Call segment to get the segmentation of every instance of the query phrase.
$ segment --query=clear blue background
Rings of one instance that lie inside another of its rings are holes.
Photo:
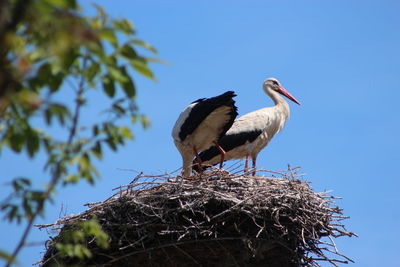
[[[259,155],[258,166],[265,169],[278,170],[286,169],[288,164],[302,167],[315,191],[333,190],[332,194],[343,198],[337,202],[351,218],[345,222],[348,229],[359,234],[360,238],[341,238],[336,240],[339,250],[357,261],[353,266],[400,266],[399,249],[400,227],[400,179],[397,168],[400,162],[399,84],[400,72],[400,1],[311,1],[227,1],[104,1],[95,1],[116,17],[126,17],[133,21],[138,31],[138,36],[158,48],[160,58],[169,61],[170,65],[153,65],[158,84],[136,76],[140,109],[152,120],[152,126],[147,131],[134,126],[135,140],[117,153],[107,152],[105,158],[98,166],[102,176],[94,187],[84,183],[59,190],[54,204],[48,205],[46,217],[36,223],[52,223],[61,215],[85,211],[84,203],[103,200],[112,194],[112,188],[129,183],[136,174],[119,168],[154,174],[171,171],[181,167],[181,158],[174,146],[170,133],[177,116],[187,104],[198,98],[214,96],[228,90],[235,90],[238,95],[236,99],[240,115],[273,104],[261,89],[264,78],[275,77],[301,102],[302,107],[291,103],[291,117],[286,126]],[[0,158],[1,196],[10,191],[5,182],[16,176],[23,175],[34,178],[41,187],[49,179],[42,174],[42,158],[31,161],[6,152]],[[0,249],[11,251],[22,232],[22,227],[0,222]],[[33,244],[20,253],[20,266],[28,266],[41,258],[44,247]],[[43,242],[48,236],[46,232],[34,229],[29,238],[29,242]],[[94,13],[88,1],[81,1],[86,13]],[[89,112],[96,107],[96,99],[92,99],[87,108]]]

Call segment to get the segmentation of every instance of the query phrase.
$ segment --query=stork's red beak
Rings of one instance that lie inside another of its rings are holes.
[[[285,88],[281,87],[280,86],[280,91],[279,91],[282,95],[286,96],[286,97],[294,102],[299,105],[301,105],[300,102],[295,99]]]

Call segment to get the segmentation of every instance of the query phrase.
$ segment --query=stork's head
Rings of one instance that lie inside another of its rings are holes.
[[[273,91],[285,96],[286,97],[297,104],[300,105],[300,102],[295,99],[286,89],[282,87],[278,80],[274,78],[269,78],[264,81],[263,86],[264,91],[268,94],[269,92]]]

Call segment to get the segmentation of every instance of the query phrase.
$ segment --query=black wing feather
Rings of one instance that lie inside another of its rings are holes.
[[[185,121],[182,125],[179,133],[179,137],[182,141],[189,135],[193,133],[203,120],[211,113],[218,108],[222,106],[227,106],[233,108],[229,114],[231,117],[230,121],[222,128],[218,139],[222,137],[229,129],[232,125],[237,115],[237,107],[235,106],[235,102],[232,98],[237,95],[232,91],[228,91],[216,97],[209,98],[205,98],[199,99],[192,103],[198,103],[193,107]]]

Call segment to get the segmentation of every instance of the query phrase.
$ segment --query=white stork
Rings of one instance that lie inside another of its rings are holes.
[[[269,78],[264,81],[263,85],[263,89],[268,96],[272,99],[275,104],[274,106],[260,109],[244,115],[235,120],[232,126],[219,141],[219,144],[226,153],[225,160],[246,158],[244,172],[248,173],[248,165],[249,157],[252,157],[253,177],[255,174],[256,160],[259,152],[266,146],[276,133],[277,133],[284,127],[285,123],[289,117],[290,113],[289,105],[281,95],[283,95],[294,102],[301,105],[292,95],[283,88],[277,79],[273,78]],[[199,154],[199,156],[204,165],[214,165],[218,162],[219,150],[213,146]],[[194,166],[195,170],[199,171],[198,166]]]
[[[201,170],[201,162],[197,152],[205,150],[214,144],[216,149],[220,149],[218,154],[221,154],[221,167],[224,160],[225,151],[222,150],[218,144],[219,140],[227,131],[232,125],[237,115],[237,108],[233,99],[237,95],[232,91],[228,91],[218,96],[199,99],[193,102],[184,109],[180,115],[173,128],[172,135],[174,142],[182,157],[183,163],[183,176],[190,177],[192,170],[192,161],[195,156],[197,159],[198,166]]]

